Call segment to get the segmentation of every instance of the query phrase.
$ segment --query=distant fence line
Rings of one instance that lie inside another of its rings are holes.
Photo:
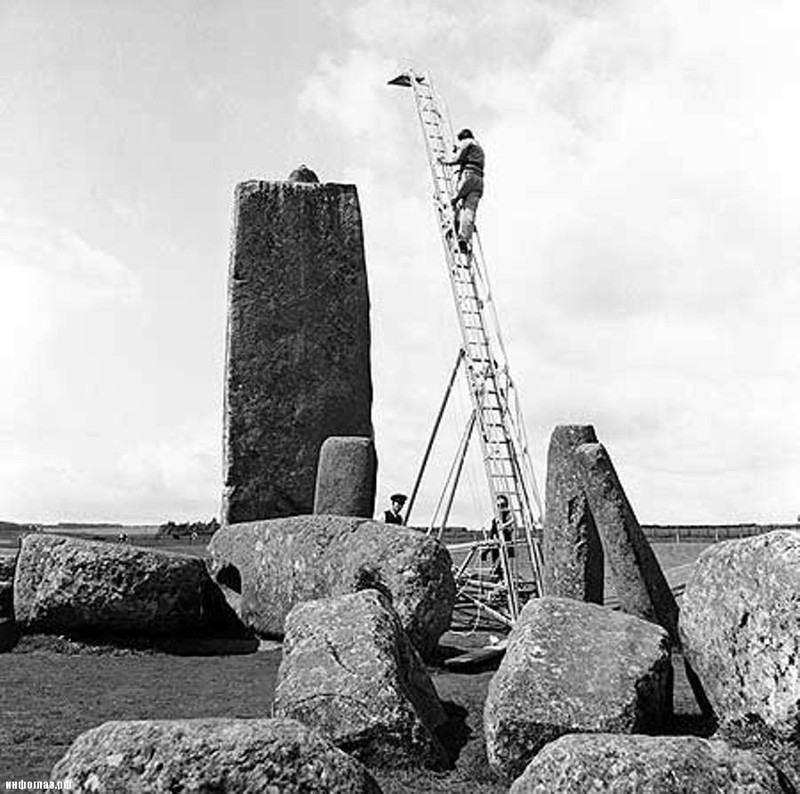
[[[784,524],[767,524],[763,525],[748,523],[750,524],[718,525],[642,525],[642,530],[647,538],[652,541],[695,542],[714,542],[760,535],[779,529],[800,530],[800,524],[796,523]]]

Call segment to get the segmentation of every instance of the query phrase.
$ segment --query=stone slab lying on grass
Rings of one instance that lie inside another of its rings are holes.
[[[435,539],[417,531],[360,518],[324,515],[308,515],[225,526],[215,533],[209,545],[209,565],[213,575],[221,583],[240,591],[239,615],[245,624],[263,636],[283,636],[286,616],[297,603],[373,588],[389,596],[409,638],[425,658],[433,653],[440,637],[449,627],[455,596],[451,558],[445,547]]]
[[[447,760],[434,732],[447,719],[430,678],[418,654],[404,632],[396,613],[386,599],[375,590],[365,590],[358,593],[306,602],[293,607],[286,620],[286,632],[275,697],[275,715],[296,719],[318,730],[335,744],[369,766],[414,766],[445,767]]]
[[[672,674],[669,637],[663,629],[644,620],[596,605],[563,598],[546,597],[528,602],[511,632],[505,657],[489,686],[484,712],[484,727],[489,763],[506,780],[514,780],[541,748],[563,734],[577,732],[651,732],[660,728],[672,713]]]
[[[53,535],[29,534],[23,538],[16,568],[14,583],[14,604],[16,620],[23,633],[101,633],[161,636],[206,631],[224,621],[225,604],[201,559],[167,552],[142,549],[127,545]]]
[[[76,790],[112,794],[125,794],[137,792],[218,791],[230,794],[256,792],[364,794],[380,792],[378,785],[363,766],[313,731],[293,720],[275,719],[199,719],[195,720],[107,722],[80,735],[52,770],[51,780],[72,779]]]
[[[701,681],[716,716],[722,724],[758,721],[784,739],[800,741],[800,533],[789,530],[778,530],[760,536],[716,544],[701,554],[687,583],[683,598],[680,625],[685,655]]]
[[[573,734],[560,738],[544,747],[510,788],[510,794],[587,794],[603,792],[658,792],[662,794],[683,794],[687,792],[723,792],[727,794],[762,793],[786,794],[775,769],[753,752],[733,749],[722,741],[713,741],[693,736],[635,736],[608,734]]]

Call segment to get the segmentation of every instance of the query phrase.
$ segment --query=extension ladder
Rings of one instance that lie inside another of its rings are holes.
[[[435,91],[429,75],[409,69],[388,83],[411,88],[422,129],[434,188],[434,203],[462,338],[462,355],[472,407],[467,434],[461,445],[465,456],[468,438],[474,427],[480,439],[482,458],[498,526],[502,520],[496,506],[498,495],[508,498],[514,537],[510,543],[488,539],[450,549],[467,553],[455,572],[460,595],[509,625],[516,620],[524,600],[541,594],[541,504],[531,464],[519,402],[511,377],[477,230],[473,234],[471,250],[462,253],[457,240],[456,217],[450,202],[457,189],[451,167],[443,163],[453,152],[453,134],[444,104]],[[482,556],[489,549],[498,557],[503,579],[493,591],[475,574]]]

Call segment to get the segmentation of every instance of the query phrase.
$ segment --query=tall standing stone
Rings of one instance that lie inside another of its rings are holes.
[[[225,383],[223,523],[236,523],[312,512],[319,449],[327,436],[372,436],[369,301],[360,210],[354,185],[249,181],[237,185],[229,279],[226,379]]]
[[[678,608],[675,599],[649,543],[643,533],[618,477],[610,457],[601,443],[585,443],[577,446],[574,453],[579,464],[583,486],[613,577],[616,593],[624,611],[659,624],[665,629],[676,646],[680,645],[677,628]]]
[[[602,547],[584,489],[579,466],[575,456],[575,448],[584,443],[598,442],[592,425],[560,425],[555,428],[551,436],[547,460],[546,503],[543,539],[544,573],[544,592],[548,595],[602,604],[604,593],[604,559]]]

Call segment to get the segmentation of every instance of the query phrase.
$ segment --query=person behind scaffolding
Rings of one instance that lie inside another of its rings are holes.
[[[453,159],[441,161],[446,165],[459,167],[458,175],[459,179],[457,191],[451,202],[457,217],[459,249],[464,253],[469,253],[471,238],[474,230],[477,208],[483,194],[484,184],[483,179],[484,175],[485,155],[483,149],[475,139],[471,129],[463,128],[457,135],[458,142]]]
[[[404,521],[401,512],[407,500],[406,494],[396,493],[390,496],[391,508],[384,511],[383,516],[383,521],[388,524],[403,525]]]
[[[497,545],[485,550],[482,556],[484,560],[488,558],[491,562],[491,575],[496,578],[502,578],[501,555],[498,543],[502,542],[506,545],[508,560],[515,558],[515,550],[513,545],[515,524],[513,514],[509,505],[508,497],[503,494],[499,494],[496,499],[496,514],[491,523],[488,535],[489,540],[496,541]]]

